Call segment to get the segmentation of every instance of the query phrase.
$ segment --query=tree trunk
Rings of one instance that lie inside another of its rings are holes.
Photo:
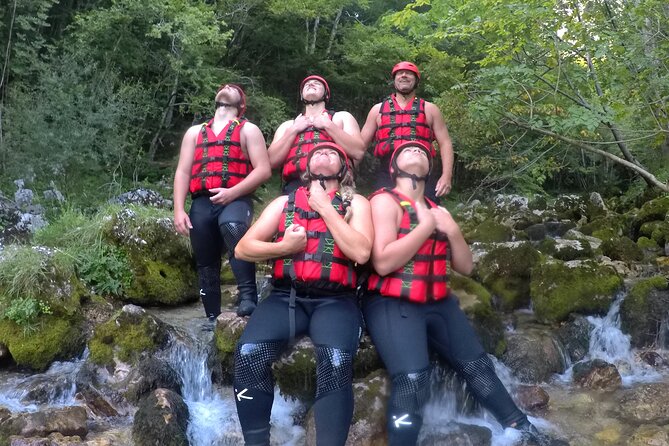
[[[314,21],[313,34],[311,45],[309,52],[309,54],[314,54],[315,52],[315,48],[317,39],[317,35],[320,19],[320,17],[316,17]]]
[[[309,21],[307,18],[305,21],[306,28],[305,39],[305,54],[309,54],[309,42],[310,32],[309,25]]]
[[[328,45],[325,56],[327,58],[329,57],[336,34],[338,26],[338,24],[341,18],[341,16],[343,12],[343,5],[337,12],[331,31]]]
[[[148,158],[151,162],[154,160],[161,134],[162,134],[163,130],[167,128],[171,120],[175,103],[179,81],[179,74],[177,73],[175,77],[170,95],[165,110],[164,110],[160,125],[152,139],[148,154]]]
[[[13,27],[16,15],[17,0],[14,0],[12,10],[8,32],[7,43],[2,71],[0,73],[0,172],[5,172],[6,166],[6,151],[4,145],[3,113],[9,75],[8,72],[9,62],[11,51],[11,47]]]

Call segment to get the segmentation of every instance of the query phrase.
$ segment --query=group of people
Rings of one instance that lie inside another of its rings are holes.
[[[318,445],[345,445],[353,412],[352,368],[364,321],[392,382],[387,412],[388,445],[416,445],[422,422],[421,411],[429,396],[429,348],[449,362],[479,400],[503,426],[519,429],[540,439],[540,435],[510,397],[448,285],[448,269],[467,275],[473,269],[472,254],[456,222],[445,208],[438,206],[434,200],[450,191],[453,156],[451,141],[439,108],[415,95],[421,74],[415,64],[401,61],[391,69],[395,92],[371,109],[362,130],[349,112],[326,110],[331,93],[326,79],[312,74],[300,83],[303,113],[279,126],[268,149],[258,127],[242,118],[247,104],[244,92],[238,85],[226,84],[216,92],[216,115],[209,122],[189,128],[184,137],[174,183],[174,215],[177,232],[190,236],[197,264],[200,292],[206,315],[213,321],[221,311],[220,278],[221,254],[227,251],[238,286],[238,316],[251,316],[236,348],[234,378],[235,399],[246,445],[269,445],[274,386],[271,365],[297,336],[308,335],[316,348],[317,372],[314,412]],[[370,143],[380,161],[376,191],[367,199],[354,191],[354,163],[362,159]],[[271,176],[271,168],[282,169],[283,193],[266,207],[253,225],[250,194]],[[272,261],[273,290],[258,304],[254,270],[257,261]],[[189,214],[184,209],[188,192],[193,197]],[[366,290],[360,302],[355,289],[362,287]],[[370,271],[362,282],[363,265]],[[437,163],[442,169],[431,175]],[[433,142],[438,143],[439,160]]]

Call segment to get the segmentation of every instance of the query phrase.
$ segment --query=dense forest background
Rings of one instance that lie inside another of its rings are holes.
[[[223,82],[242,82],[249,96],[248,118],[259,125],[269,142],[277,125],[298,113],[298,82],[308,73],[326,76],[333,92],[331,108],[350,111],[363,125],[368,109],[391,91],[390,68],[399,60],[414,60],[424,73],[419,93],[440,106],[453,137],[456,156],[454,196],[465,198],[495,192],[544,193],[593,191],[634,200],[651,190],[655,194],[669,191],[669,4],[666,0],[524,1],[498,0],[311,0],[0,0],[0,191],[14,193],[13,181],[22,178],[38,189],[53,185],[72,202],[84,204],[109,197],[139,185],[170,185],[182,134],[190,124],[212,114],[214,89]],[[369,169],[369,159],[360,168]]]

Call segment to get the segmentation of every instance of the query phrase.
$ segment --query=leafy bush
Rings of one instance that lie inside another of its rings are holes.
[[[39,316],[45,314],[52,314],[51,307],[47,302],[30,297],[12,299],[2,313],[2,317],[12,321],[23,328],[25,332],[31,332],[36,330],[36,324]]]

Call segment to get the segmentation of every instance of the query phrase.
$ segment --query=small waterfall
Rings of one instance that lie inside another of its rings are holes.
[[[166,359],[182,379],[182,394],[191,414],[188,429],[188,437],[191,446],[232,446],[242,444],[243,439],[234,401],[234,393],[231,387],[218,388],[213,385],[208,360],[211,349],[211,332],[203,334],[209,339],[204,340],[185,335],[171,340]],[[271,420],[272,424],[272,445],[297,445],[304,435],[303,429],[293,425],[293,415],[298,408],[296,403],[288,402],[276,392]]]
[[[421,433],[422,437],[434,432],[449,433],[459,429],[456,423],[468,425],[474,425],[488,428],[492,433],[492,446],[516,446],[521,438],[521,433],[514,429],[503,429],[491,414],[481,409],[473,396],[466,391],[465,383],[452,372],[446,371],[438,365],[433,364],[433,370],[431,378],[431,397],[424,411],[424,425]],[[497,375],[509,391],[520,383],[513,375],[511,370],[493,356],[489,355],[494,364]],[[545,428],[550,425],[545,421],[535,418],[530,418],[531,422],[540,427]]]
[[[76,386],[76,377],[88,354],[87,349],[80,359],[64,362],[55,362],[43,373],[31,375],[18,374],[12,374],[0,383],[0,406],[6,407],[13,412],[35,412],[44,407],[63,407],[80,404],[75,400]]]
[[[605,317],[588,316],[587,320],[594,326],[591,334],[588,354],[585,359],[600,359],[615,365],[622,377],[623,385],[627,386],[637,382],[647,382],[659,379],[661,375],[649,366],[637,360],[631,345],[630,336],[623,333],[621,329],[620,306],[625,297],[625,293],[621,293],[614,301]]]

